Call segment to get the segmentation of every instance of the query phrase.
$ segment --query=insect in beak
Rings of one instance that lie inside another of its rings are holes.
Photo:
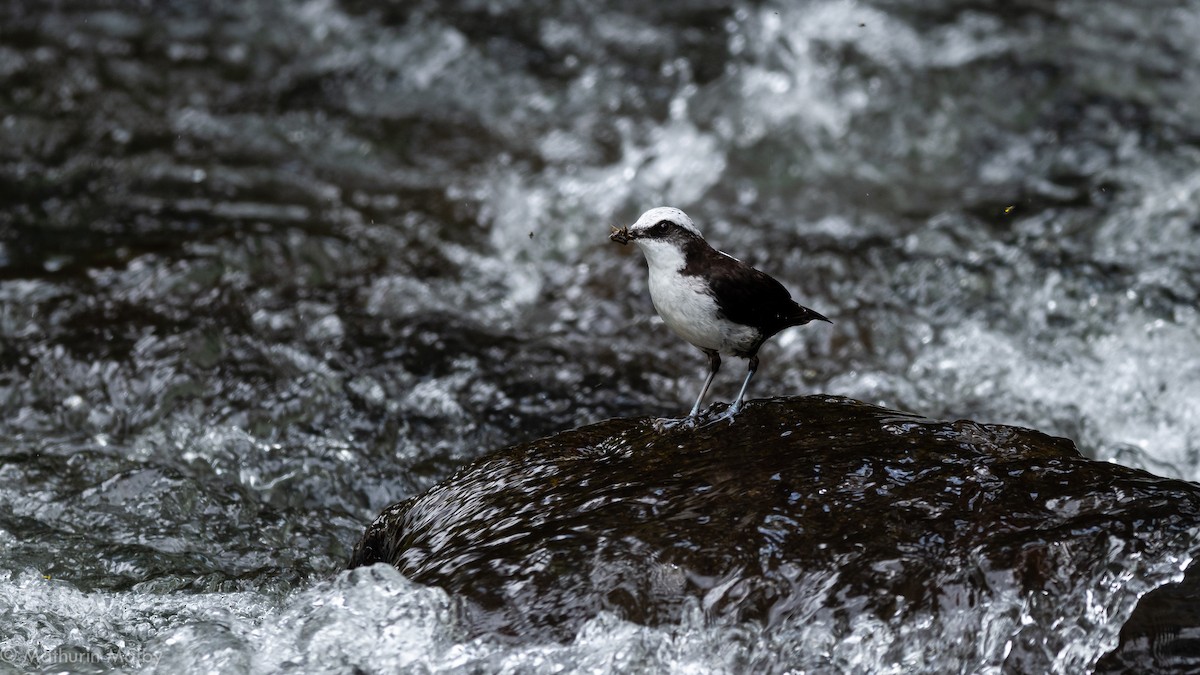
[[[610,240],[611,240],[623,245],[628,243],[631,239],[627,227],[618,228],[614,226],[610,235]]]

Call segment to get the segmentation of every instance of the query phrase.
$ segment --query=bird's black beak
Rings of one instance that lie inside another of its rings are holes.
[[[613,227],[609,239],[623,245],[627,244],[632,238],[628,231],[628,227],[617,228]]]

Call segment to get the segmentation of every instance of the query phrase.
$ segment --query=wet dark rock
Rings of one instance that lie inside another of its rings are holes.
[[[1095,615],[1076,605],[1091,587],[1114,619],[1124,621],[1141,593],[1171,581],[1187,563],[1191,529],[1200,524],[1200,487],[1081,457],[1071,441],[1008,425],[935,421],[842,398],[807,397],[753,401],[733,424],[719,423],[693,430],[655,432],[650,419],[613,419],[498,452],[474,462],[426,493],[385,509],[357,545],[350,566],[388,562],[416,581],[441,587],[464,598],[472,630],[500,635],[570,637],[581,623],[603,609],[648,625],[678,620],[689,602],[698,603],[708,617],[775,624],[802,619],[814,601],[897,621],[922,613],[948,616],[1012,604],[1015,636],[1005,666],[1035,669],[1064,645],[1021,641],[1020,621],[1060,625],[1065,645],[1073,626],[1096,629]]]

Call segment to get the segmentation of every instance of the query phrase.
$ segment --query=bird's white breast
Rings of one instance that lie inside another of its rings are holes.
[[[663,242],[639,242],[649,265],[649,291],[656,310],[670,329],[695,346],[729,353],[746,349],[759,337],[758,331],[752,327],[732,322],[722,317],[715,300],[700,277],[680,274],[686,262],[680,249]]]

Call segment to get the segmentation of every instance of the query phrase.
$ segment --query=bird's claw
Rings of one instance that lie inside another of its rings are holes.
[[[679,419],[665,418],[661,418],[655,419],[652,423],[653,427],[656,431],[661,433],[669,430],[680,429],[695,429],[698,425],[698,421],[697,417],[691,416]]]
[[[705,421],[701,426],[709,426],[724,421],[728,421],[731,425],[734,423],[736,415],[740,412],[741,408],[729,407],[729,408]]]

